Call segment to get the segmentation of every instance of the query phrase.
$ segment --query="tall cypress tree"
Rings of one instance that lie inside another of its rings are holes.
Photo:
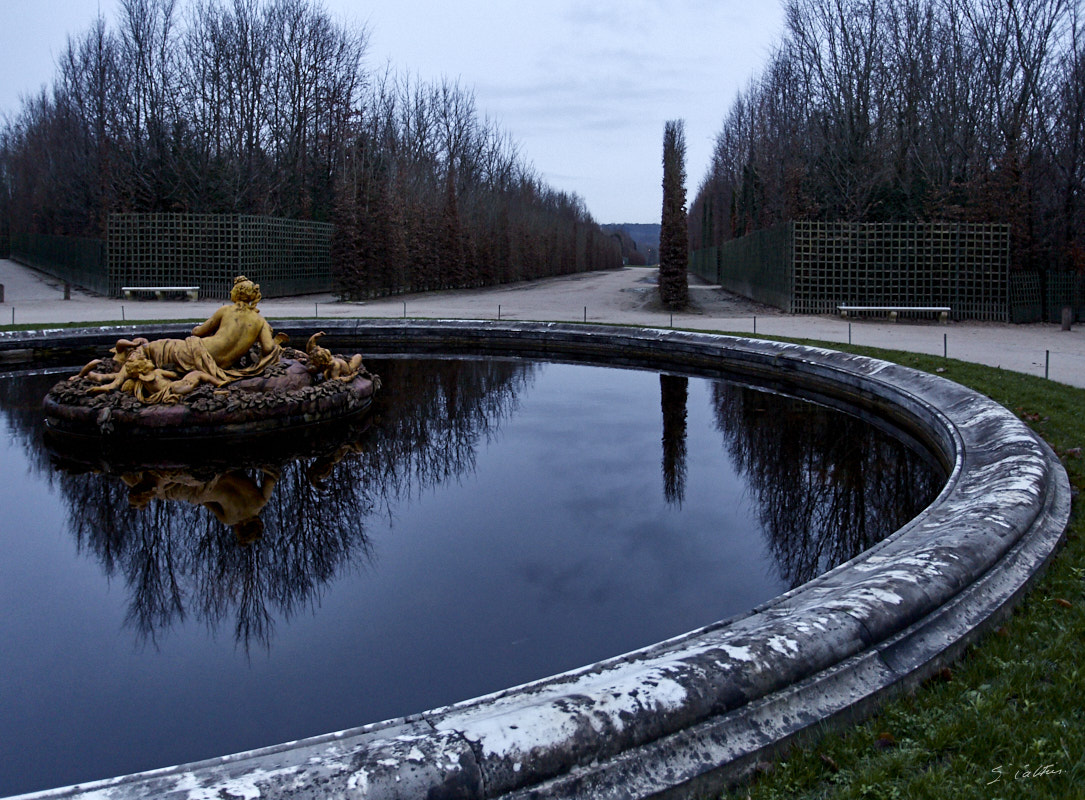
[[[683,120],[672,120],[665,123],[663,146],[663,199],[660,240],[659,294],[663,304],[674,311],[688,306],[688,243],[685,181],[686,177],[685,164],[686,146]]]

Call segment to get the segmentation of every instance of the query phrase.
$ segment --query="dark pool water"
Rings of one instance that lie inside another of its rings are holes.
[[[163,453],[72,453],[44,442],[39,402],[58,374],[0,376],[0,796],[195,760],[336,730],[454,702],[616,655],[746,610],[854,555],[906,521],[932,500],[944,478],[930,461],[855,417],[736,384],[640,371],[512,360],[392,358],[366,361],[386,386],[364,426],[320,432],[284,453],[229,445],[224,463],[150,467]]]

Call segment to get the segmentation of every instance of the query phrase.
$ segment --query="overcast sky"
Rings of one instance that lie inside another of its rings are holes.
[[[686,121],[688,192],[691,200],[708,166],[714,137],[738,90],[759,74],[784,27],[780,0],[533,0],[526,2],[487,0],[325,0],[324,4],[338,19],[369,27],[368,67],[377,71],[389,63],[426,80],[448,77],[475,91],[479,112],[497,121],[521,146],[522,152],[553,188],[578,193],[598,222],[659,222],[661,210],[662,138],[664,121],[679,118]],[[0,114],[16,113],[20,97],[50,83],[68,35],[85,31],[99,9],[113,23],[117,0],[4,0],[0,13]]]

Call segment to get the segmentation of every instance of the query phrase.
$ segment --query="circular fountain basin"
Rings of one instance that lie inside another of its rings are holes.
[[[679,787],[707,789],[733,780],[770,750],[826,721],[862,714],[889,692],[914,685],[952,659],[1013,603],[1051,556],[1068,522],[1071,495],[1065,474],[1052,452],[1004,407],[947,380],[878,360],[810,347],[704,334],[555,324],[440,321],[319,321],[331,339],[370,353],[377,349],[500,352],[748,377],[884,417],[919,441],[947,467],[948,483],[935,501],[902,529],[847,563],[749,612],[635,651],[555,676],[432,711],[221,758],[39,794],[43,797],[251,796],[482,797],[643,797]],[[0,335],[0,349],[34,351],[84,348],[110,342],[134,329],[114,327],[82,331]],[[315,320],[276,327],[294,336],[317,329]],[[142,335],[169,336],[172,326],[161,326]]]

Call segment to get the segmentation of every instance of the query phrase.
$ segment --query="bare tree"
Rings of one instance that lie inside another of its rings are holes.
[[[691,207],[691,244],[702,249],[771,224],[797,218],[864,221],[956,220],[1011,223],[1013,268],[1077,268],[1085,234],[1079,214],[1082,101],[1080,83],[1081,1],[1071,0],[787,0],[787,32],[763,74],[736,99],[718,135],[713,160]]]
[[[233,212],[335,220],[333,259],[343,295],[358,296],[509,280],[620,264],[620,254],[602,237],[580,199],[546,187],[522,157],[512,136],[478,112],[473,93],[452,80],[425,83],[389,69],[374,77],[362,68],[369,32],[337,24],[315,0],[122,0],[114,29],[100,17],[83,36],[72,38],[61,58],[53,89],[27,99],[18,115],[0,127],[0,229],[102,236],[110,213],[117,211]]]

